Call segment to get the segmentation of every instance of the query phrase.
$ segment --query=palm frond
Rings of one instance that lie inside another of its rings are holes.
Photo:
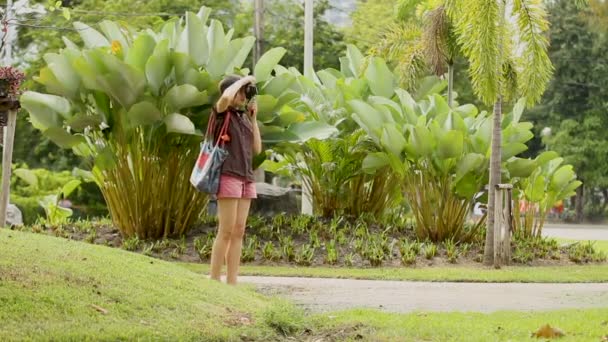
[[[448,13],[455,25],[458,41],[463,53],[470,61],[469,72],[474,90],[478,97],[484,102],[489,105],[495,102],[499,93],[499,67],[500,63],[499,32],[496,20],[500,17],[500,9],[497,1],[477,0],[468,0],[466,11],[456,4],[448,5]]]
[[[445,11],[445,7],[440,6],[435,9],[428,12],[425,17],[425,24],[423,34],[423,38],[425,42],[426,54],[428,65],[437,76],[445,74],[448,61],[448,46],[447,42],[448,36],[448,19]]]
[[[582,8],[586,6],[587,4],[588,6],[588,0],[574,0],[574,4],[575,3],[577,7]]]
[[[395,69],[399,76],[401,85],[408,90],[414,89],[418,79],[426,69],[424,46],[421,29],[417,25],[411,24],[392,24],[383,33],[379,42],[375,47],[375,52],[381,57],[395,65]]]
[[[519,86],[518,86],[520,93],[528,99],[528,104],[531,105],[537,102],[541,97],[552,75],[553,68],[547,52],[548,42],[546,34],[549,28],[546,11],[542,0],[515,0],[513,8],[519,30],[520,44],[526,44],[518,63],[521,69]]]
[[[423,0],[400,0],[397,6],[397,17],[399,20],[404,22],[412,20],[416,15],[416,8]]]

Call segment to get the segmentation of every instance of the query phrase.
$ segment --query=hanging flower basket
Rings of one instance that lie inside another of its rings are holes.
[[[8,112],[11,110],[16,110],[20,108],[18,97],[20,94],[20,87],[24,77],[23,72],[11,66],[7,66],[5,67],[0,67],[0,127],[6,126],[8,121]]]

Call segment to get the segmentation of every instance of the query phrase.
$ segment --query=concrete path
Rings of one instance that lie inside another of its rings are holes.
[[[563,238],[577,240],[608,240],[608,225],[595,225],[583,224],[579,225],[569,224],[547,224],[543,229],[543,235],[548,237]]]
[[[252,277],[244,276],[239,278],[240,282],[254,284],[263,293],[287,298],[313,312],[323,312],[356,308],[372,308],[391,312],[406,313],[416,311],[458,311],[491,312],[503,310],[550,310],[576,308],[589,308],[608,307],[608,284],[532,284],[510,283],[451,283],[333,279],[273,277]]]
[[[532,284],[510,283],[451,283],[365,280],[279,277],[259,277],[243,276],[238,279],[244,283],[254,284],[260,292],[287,298],[313,312],[323,312],[357,308],[372,308],[391,312],[406,313],[417,311],[434,311],[441,312],[456,311],[493,312],[503,310],[531,311],[582,308],[608,308],[608,284]],[[608,226],[549,224],[543,230],[544,235],[554,237],[581,240],[608,240]]]

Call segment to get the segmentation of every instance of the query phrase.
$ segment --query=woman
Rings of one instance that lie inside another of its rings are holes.
[[[252,75],[242,78],[236,76],[228,76],[219,84],[221,96],[216,105],[212,114],[217,116],[215,132],[216,139],[226,114],[230,113],[228,135],[225,139],[225,147],[229,153],[222,167],[218,195],[217,193],[219,228],[212,250],[210,278],[219,281],[222,267],[225,259],[227,266],[227,284],[236,284],[244,234],[251,201],[256,195],[255,182],[252,165],[253,156],[259,154],[262,148],[260,134],[256,119],[257,115],[257,107],[254,101],[248,102],[245,90],[247,85],[255,85],[255,79]]]

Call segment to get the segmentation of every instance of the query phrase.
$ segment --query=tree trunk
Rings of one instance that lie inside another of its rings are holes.
[[[584,186],[581,186],[577,188],[576,193],[576,206],[575,211],[576,209],[576,220],[579,224],[583,221],[584,215],[583,208],[584,210]]]
[[[449,62],[448,67],[448,104],[451,109],[453,106],[453,86],[454,68],[454,64]]]
[[[491,150],[488,193],[487,217],[486,240],[484,252],[484,264],[489,265],[493,265],[494,251],[494,227],[495,217],[494,213],[495,189],[496,185],[500,183],[501,177],[501,146],[502,134],[501,129],[502,107],[502,98],[499,96],[494,106],[492,137]]]
[[[603,198],[602,212],[603,214],[608,206],[608,188],[602,188],[601,191]]]

